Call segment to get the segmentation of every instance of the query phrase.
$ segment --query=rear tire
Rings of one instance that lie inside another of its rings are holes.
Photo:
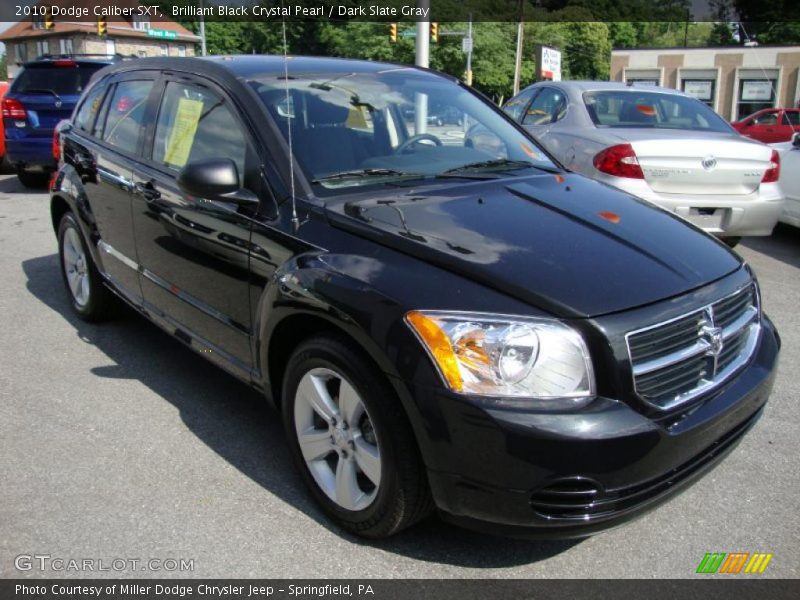
[[[95,265],[80,229],[72,213],[66,212],[60,222],[58,232],[59,260],[62,277],[73,309],[80,318],[86,321],[101,321],[113,315],[118,305],[113,293],[103,284],[101,275]]]
[[[284,378],[282,410],[284,424],[293,458],[312,494],[327,515],[345,529],[359,536],[375,539],[391,536],[427,516],[433,507],[424,466],[407,417],[394,391],[383,375],[353,343],[343,337],[327,335],[312,338],[302,343],[289,360]]]
[[[18,170],[17,176],[22,185],[31,189],[41,189],[46,187],[49,180],[49,175],[45,173],[33,172],[22,170]]]
[[[731,248],[735,247],[740,243],[742,238],[740,237],[722,237],[721,240],[722,241]]]

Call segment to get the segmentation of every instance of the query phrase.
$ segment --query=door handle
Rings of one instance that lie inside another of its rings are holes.
[[[154,186],[152,180],[147,182],[136,182],[134,185],[134,190],[136,194],[144,198],[145,201],[150,202],[154,201],[160,198],[161,194]]]

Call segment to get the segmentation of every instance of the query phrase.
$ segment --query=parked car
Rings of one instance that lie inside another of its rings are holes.
[[[780,168],[778,153],[763,144],[742,138],[726,122],[703,103],[680,92],[651,86],[630,86],[621,82],[539,82],[524,90],[503,108],[568,168],[608,184],[674,212],[733,246],[744,236],[763,236],[771,233],[781,211],[783,198],[777,182]]]
[[[742,135],[769,144],[790,141],[795,132],[800,132],[800,109],[765,109],[757,112],[739,121],[730,124]]]
[[[566,537],[586,536],[644,513],[691,483],[725,456],[758,420],[772,388],[780,342],[772,323],[761,311],[757,281],[748,266],[724,245],[673,215],[559,166],[501,111],[457,80],[425,70],[374,62],[319,58],[246,56],[218,58],[153,58],[115,65],[100,72],[57,137],[62,161],[50,196],[64,285],[76,315],[90,321],[109,315],[117,296],[201,355],[265,394],[280,412],[293,459],[324,513],[354,534],[380,539],[419,521],[436,507],[451,522],[500,534]],[[433,133],[408,129],[402,111],[419,94],[464,112],[485,147],[444,145]]]
[[[436,126],[449,125],[457,125],[459,126],[463,124],[463,113],[451,106],[436,108],[428,115],[428,123],[438,125]]]
[[[5,147],[4,133],[3,122],[0,118],[0,166],[4,165],[6,152]],[[8,89],[9,85],[7,82],[0,82],[0,106],[2,102],[2,99],[6,93]]]
[[[52,141],[55,127],[58,122],[69,117],[94,72],[119,59],[111,56],[79,55],[67,55],[51,56],[47,55],[26,63],[14,78],[8,91],[2,101],[2,115],[5,129],[4,136],[9,163],[16,169],[20,181],[27,187],[43,187],[56,167],[52,152]]]
[[[784,208],[780,216],[780,221],[800,228],[800,133],[795,133],[791,142],[773,145],[780,152],[783,165],[780,182],[785,198]]]

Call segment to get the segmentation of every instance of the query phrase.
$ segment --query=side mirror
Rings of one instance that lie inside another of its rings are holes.
[[[800,148],[800,132],[797,132],[792,135],[791,142],[792,146],[796,148]]]
[[[230,202],[242,206],[254,206],[258,204],[258,197],[251,192],[241,187],[237,166],[233,160],[225,158],[219,159],[210,159],[192,162],[182,168],[177,177],[177,183],[180,189],[190,195],[217,201]]]

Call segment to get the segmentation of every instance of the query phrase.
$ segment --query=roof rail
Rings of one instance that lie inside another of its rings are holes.
[[[120,60],[125,60],[138,57],[135,55],[125,55],[117,53],[115,54],[90,54],[68,53],[63,54],[43,54],[35,58],[34,61],[45,60],[77,59],[84,58],[109,59],[117,61]]]

